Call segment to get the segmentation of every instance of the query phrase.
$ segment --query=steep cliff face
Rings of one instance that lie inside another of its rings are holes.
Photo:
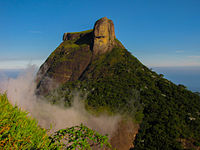
[[[37,74],[37,94],[46,94],[59,85],[68,81],[74,81],[78,79],[89,64],[91,60],[92,56],[92,51],[91,53],[90,45],[86,43],[77,43],[70,40],[69,41],[65,41],[61,43],[59,47],[51,54],[45,62],[40,68]]]
[[[115,37],[114,26],[113,21],[105,17],[96,22],[94,28],[94,40],[93,51],[95,55],[101,54],[107,52],[107,51],[111,51],[115,44]]]
[[[83,37],[85,37],[92,32],[94,31],[92,30],[85,30],[87,31],[78,32],[68,33],[64,33],[63,37],[63,41],[71,40],[75,40],[79,39]]]
[[[45,62],[40,68],[38,72],[36,82],[37,80],[37,94],[46,94],[61,84],[70,81],[75,81],[79,79],[93,59],[99,55],[111,51],[115,47],[123,47],[123,45],[115,38],[114,27],[113,21],[105,17],[97,21],[94,26],[94,29],[80,32],[68,33],[64,33],[63,37],[63,41],[56,49],[48,58]]]

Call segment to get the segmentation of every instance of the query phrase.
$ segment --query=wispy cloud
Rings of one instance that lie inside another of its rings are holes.
[[[173,62],[169,63],[165,62],[160,62],[162,63],[150,63],[146,65],[149,67],[189,67],[200,66],[200,63],[196,62]]]
[[[177,50],[174,52],[179,53],[183,53],[185,51],[183,50]]]
[[[158,55],[158,54],[156,55],[152,55],[144,57],[143,56],[142,63],[143,63],[148,66],[159,67],[163,67],[180,66],[186,66],[190,67],[195,66],[200,66],[200,55],[180,55],[182,56],[176,55],[160,55],[162,54]],[[155,59],[152,59],[153,58]]]
[[[188,58],[196,59],[200,59],[200,55],[192,55],[187,57],[190,57]]]
[[[4,61],[0,61],[0,69],[23,69],[27,67],[29,65],[36,65],[38,67],[45,61],[43,60],[8,60],[6,61],[5,59]]]

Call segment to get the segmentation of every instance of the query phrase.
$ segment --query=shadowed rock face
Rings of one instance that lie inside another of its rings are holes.
[[[86,31],[80,32],[68,33],[64,33],[63,37],[63,41],[71,40],[75,40],[83,37],[87,35],[87,34],[92,32],[94,30],[88,30]]]
[[[88,67],[89,65],[97,56],[112,50],[115,47],[119,47],[124,48],[120,42],[116,40],[115,36],[114,27],[113,21],[105,17],[98,20],[94,25],[94,29],[80,32],[68,33],[64,33],[63,37],[63,41],[56,49],[48,58],[45,62],[40,68],[37,74],[36,83],[37,81],[37,94],[40,95],[48,94],[52,89],[54,89],[61,84],[70,81],[75,81],[80,79],[82,75]]]
[[[105,17],[103,18],[102,18],[95,23],[94,30],[94,40],[93,51],[94,55],[101,54],[106,52],[112,50],[113,46],[114,46],[115,34],[114,29],[114,25],[112,21],[106,17]]]
[[[68,33],[64,33],[63,37],[63,41],[70,40],[74,40],[81,37],[79,36],[82,34],[76,33],[77,34]]]
[[[108,51],[112,50],[112,49],[116,43],[115,40],[115,34],[113,21],[107,18],[108,17],[104,17],[96,21],[96,22],[93,30],[89,30],[89,31],[93,31],[93,36],[92,41],[93,45],[92,46],[92,50],[94,55],[102,54]],[[85,33],[84,31],[79,33],[78,32],[74,33],[64,33],[63,37],[63,41],[72,40],[74,40],[85,36],[88,33]]]
[[[92,57],[91,51],[89,45],[71,48],[66,48],[62,46],[66,43],[62,43],[61,46],[56,49],[54,53],[55,53],[53,57],[52,54],[51,54],[44,64],[41,66],[37,74],[37,94],[40,95],[48,94],[50,91],[58,87],[59,85],[68,81],[74,81],[78,80],[81,75],[85,69],[86,69],[89,64]]]

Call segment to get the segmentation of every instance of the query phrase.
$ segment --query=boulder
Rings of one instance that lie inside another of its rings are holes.
[[[108,51],[112,50],[113,47],[115,42],[115,34],[113,21],[107,18],[108,17],[104,17],[95,22],[94,29],[94,31],[93,29],[94,35],[93,50],[93,54],[96,55],[104,53]]]

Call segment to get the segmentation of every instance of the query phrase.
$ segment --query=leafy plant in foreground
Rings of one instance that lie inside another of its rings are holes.
[[[92,130],[81,124],[80,126],[75,126],[70,128],[62,129],[56,132],[51,136],[47,135],[47,130],[43,129],[38,126],[36,120],[32,119],[31,117],[27,117],[28,112],[23,112],[16,106],[13,107],[9,102],[6,94],[0,94],[0,149],[5,150],[10,149],[33,150],[37,149],[38,150],[43,149],[47,150],[68,149],[89,149],[98,147],[102,147],[102,148],[106,147],[110,148],[111,147],[108,141],[108,137],[100,135],[99,133]]]
[[[27,116],[28,113],[22,111],[16,106],[13,107],[9,102],[7,98],[6,94],[0,94],[0,149],[6,150],[11,149],[52,149],[53,147],[53,143],[50,147],[50,141],[45,129],[43,129],[37,126],[37,122],[33,119]]]
[[[52,141],[52,143],[55,143],[59,145],[60,146],[64,147],[68,150],[69,149],[76,149],[76,148],[84,150],[85,149],[90,150],[88,149],[97,148],[103,148],[108,147],[106,148],[111,148],[111,146],[108,141],[108,137],[107,136],[103,136],[97,132],[91,129],[90,129],[82,124],[79,126],[75,126],[70,128],[62,129],[58,131],[51,137]]]

